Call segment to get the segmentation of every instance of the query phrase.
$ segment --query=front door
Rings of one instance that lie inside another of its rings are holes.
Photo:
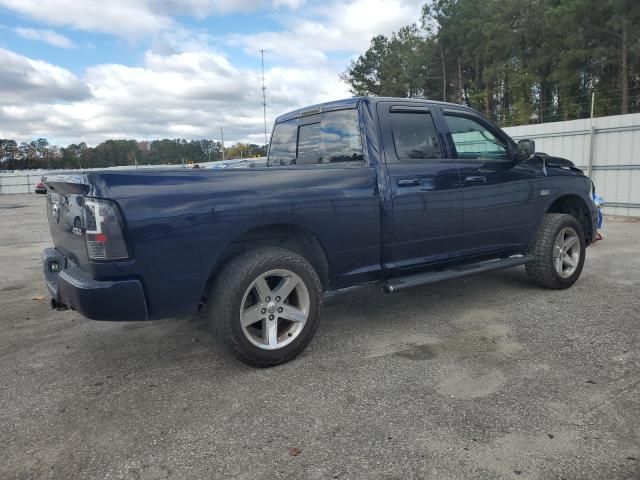
[[[480,116],[464,110],[445,109],[443,113],[449,141],[460,172],[464,211],[461,256],[489,255],[521,253],[531,237],[534,226],[538,170],[532,165],[516,162],[514,150],[505,134]]]
[[[462,227],[462,194],[455,160],[447,158],[443,150],[444,138],[440,136],[435,126],[432,109],[428,104],[420,105],[397,102],[380,102],[378,106],[378,113],[381,124],[382,139],[392,198],[391,218],[386,219],[386,224],[391,233],[390,242],[384,246],[383,264],[386,269],[406,269],[445,261],[456,258],[459,244],[458,240]]]

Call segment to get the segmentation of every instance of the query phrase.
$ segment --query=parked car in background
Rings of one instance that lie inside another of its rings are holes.
[[[45,185],[42,181],[41,181],[37,183],[34,190],[36,194],[45,194],[47,193],[47,189]]]
[[[374,283],[388,293],[414,286],[522,264],[533,283],[551,289],[567,289],[579,278],[585,259],[585,249],[596,236],[597,209],[591,197],[592,181],[569,161],[535,152],[532,140],[514,141],[500,129],[471,108],[436,101],[360,97],[308,107],[281,116],[275,121],[267,163],[246,172],[232,167],[252,159],[227,164],[225,169],[119,170],[47,175],[49,225],[55,247],[43,251],[44,271],[53,306],[74,308],[88,318],[103,320],[140,320],[166,318],[207,308],[216,337],[242,362],[265,368],[291,360],[305,348],[318,328],[323,296]]]

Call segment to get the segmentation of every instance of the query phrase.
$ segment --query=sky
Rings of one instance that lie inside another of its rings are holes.
[[[19,142],[44,137],[57,146],[84,141],[92,146],[110,138],[148,140],[159,138],[219,139],[222,125],[226,144],[242,141],[264,144],[260,56],[260,49],[264,49],[268,132],[276,116],[303,106],[351,96],[348,86],[338,79],[352,60],[365,51],[374,35],[390,33],[418,20],[423,0],[51,0],[0,0],[0,138],[13,138]]]

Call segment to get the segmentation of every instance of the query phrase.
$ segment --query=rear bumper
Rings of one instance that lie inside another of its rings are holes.
[[[89,274],[67,259],[55,248],[47,248],[42,253],[43,267],[47,288],[53,300],[70,308],[77,311],[85,317],[94,320],[123,321],[148,320],[148,312],[143,288],[141,282],[135,279],[104,281],[94,280]],[[54,264],[58,264],[58,269],[51,268]]]

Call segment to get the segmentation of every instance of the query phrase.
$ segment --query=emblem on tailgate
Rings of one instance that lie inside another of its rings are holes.
[[[59,223],[60,215],[60,211],[59,207],[57,203],[53,203],[52,206],[52,213],[54,220],[55,218],[56,223]]]

